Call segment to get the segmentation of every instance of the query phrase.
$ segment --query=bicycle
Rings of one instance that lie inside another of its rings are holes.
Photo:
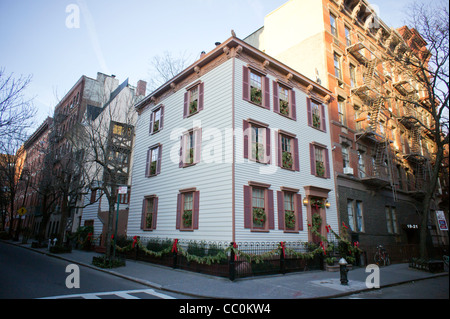
[[[378,245],[377,247],[377,251],[376,251],[374,256],[374,260],[377,265],[380,265],[381,263],[382,262],[384,266],[389,266],[391,262],[390,259],[389,254],[387,253],[385,249],[382,245]]]

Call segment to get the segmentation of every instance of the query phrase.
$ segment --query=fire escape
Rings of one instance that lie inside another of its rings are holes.
[[[422,137],[423,127],[418,121],[419,115],[414,104],[410,103],[404,103],[404,112],[399,121],[409,132],[409,142],[407,146],[403,157],[408,161],[412,170],[408,177],[408,193],[418,198],[422,198],[424,196],[426,183],[429,177],[430,167],[430,161],[423,155],[422,148]],[[394,86],[403,99],[413,102],[418,100],[417,92],[408,81],[399,81],[393,84]]]
[[[351,54],[364,66],[363,79],[363,84],[351,90],[351,94],[359,97],[363,103],[361,114],[364,114],[363,120],[359,119],[357,125],[357,141],[360,140],[371,146],[372,151],[370,164],[361,175],[361,181],[367,185],[379,189],[388,186],[392,189],[394,201],[397,197],[394,177],[393,152],[390,146],[391,141],[386,133],[386,124],[388,120],[387,115],[383,112],[386,99],[383,93],[383,84],[377,73],[376,69],[381,60],[370,51],[361,41],[355,44],[347,47],[347,52]],[[366,57],[370,54],[370,59]]]

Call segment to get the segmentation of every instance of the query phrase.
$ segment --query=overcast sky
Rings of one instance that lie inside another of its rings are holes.
[[[27,95],[35,97],[34,102],[39,109],[38,126],[48,115],[52,116],[58,97],[62,98],[83,74],[95,79],[97,72],[116,75],[120,82],[129,77],[130,84],[135,85],[139,79],[148,80],[151,58],[168,50],[175,55],[185,54],[192,62],[199,57],[201,51],[211,51],[215,42],[222,42],[231,36],[231,28],[242,39],[263,25],[265,16],[288,0],[193,0],[67,0],[0,0],[0,68],[5,68],[6,74],[13,73],[17,77],[21,75],[32,75],[32,81],[27,90]],[[401,27],[405,21],[405,7],[414,0],[375,0],[371,1],[382,20],[390,27]],[[424,3],[434,0],[417,0]],[[76,20],[78,8],[80,20]]]

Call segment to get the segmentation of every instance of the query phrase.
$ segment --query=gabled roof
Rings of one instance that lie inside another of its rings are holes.
[[[324,96],[328,95],[331,96],[332,92],[309,78],[272,57],[254,47],[233,35],[224,42],[217,46],[211,51],[192,64],[173,78],[148,95],[134,106],[138,111],[150,103],[151,103],[152,98],[156,98],[171,88],[172,83],[178,83],[194,72],[197,67],[201,67],[209,63],[232,48],[238,48],[244,51],[251,56],[261,60],[269,62],[270,66],[282,69],[287,73],[292,74],[293,78],[305,86],[305,88],[312,85],[314,91]]]

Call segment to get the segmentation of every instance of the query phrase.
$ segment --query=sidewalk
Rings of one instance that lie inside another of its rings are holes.
[[[74,250],[70,253],[62,254],[50,254],[46,248],[37,249],[31,248],[31,244],[20,244],[9,241],[3,242],[12,244],[73,263],[99,270],[161,290],[189,295],[200,298],[229,299],[295,299],[332,298],[369,290],[366,286],[365,281],[370,272],[366,273],[364,267],[354,269],[348,272],[348,278],[349,282],[347,286],[340,285],[340,272],[312,271],[237,279],[233,282],[228,279],[161,266],[127,259],[125,267],[109,269],[103,269],[92,265],[92,257],[99,253]],[[434,274],[409,268],[407,264],[396,264],[385,267],[380,267],[380,288],[441,276],[448,276],[448,269],[443,273]]]

